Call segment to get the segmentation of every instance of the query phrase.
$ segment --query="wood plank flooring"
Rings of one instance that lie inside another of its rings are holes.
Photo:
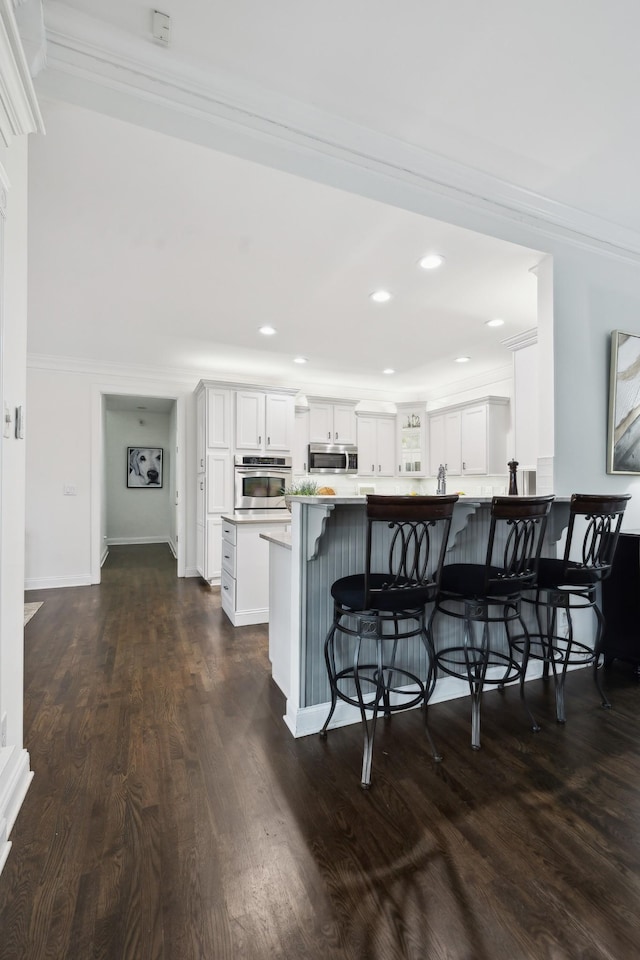
[[[465,699],[430,707],[431,727],[445,758],[439,767],[430,758],[418,710],[379,725],[371,792],[359,789],[361,742],[358,725],[295,741],[283,724],[284,699],[270,679],[266,627],[232,628],[221,612],[218,592],[193,579],[178,580],[168,547],[112,547],[101,586],[30,592],[27,599],[46,602],[26,628],[25,730],[35,777],[11,836],[13,846],[0,881],[0,960],[405,960],[635,960],[640,954],[640,689],[629,667],[614,665],[604,680],[614,708],[603,712],[588,672],[574,673],[567,682],[567,726],[554,723],[552,688],[540,681],[530,684],[530,703],[544,729],[536,735],[529,730],[515,689],[487,694],[483,707],[483,750],[471,751],[469,707]]]

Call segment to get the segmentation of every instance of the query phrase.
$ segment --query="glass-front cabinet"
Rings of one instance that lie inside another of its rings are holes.
[[[398,403],[397,408],[398,475],[412,477],[423,476],[427,473],[426,452],[426,431],[427,427],[426,404],[406,404]]]

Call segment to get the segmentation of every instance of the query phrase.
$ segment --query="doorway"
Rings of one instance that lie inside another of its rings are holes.
[[[184,509],[185,464],[184,459],[184,398],[177,394],[161,393],[118,387],[98,387],[94,393],[92,415],[92,431],[96,469],[91,474],[91,583],[101,583],[101,568],[108,554],[110,544],[167,542],[176,558],[178,577],[185,576]],[[138,449],[153,449],[160,456],[161,470],[151,484],[133,483],[129,475],[130,456]]]

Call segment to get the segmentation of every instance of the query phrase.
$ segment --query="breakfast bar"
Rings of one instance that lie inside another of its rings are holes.
[[[338,578],[362,571],[366,537],[366,497],[321,497],[292,497],[291,534],[266,536],[270,550],[269,646],[274,679],[287,698],[285,722],[294,736],[299,737],[318,732],[324,723],[329,707],[329,688],[324,657],[324,640],[332,620],[333,608],[331,585]],[[455,505],[447,552],[447,562],[483,561],[488,535],[492,498],[461,498]],[[547,529],[544,552],[555,557],[556,545],[567,525],[569,513],[569,498],[556,498],[552,506]],[[439,679],[431,703],[468,694],[467,684],[450,676]],[[403,651],[403,665],[420,674],[426,671],[426,651],[417,639]],[[444,618],[436,623],[434,640],[436,647],[449,644],[453,631],[461,629],[460,624],[446,623]],[[331,725],[338,726],[360,720],[359,712],[347,704],[339,703]],[[388,545],[380,541],[373,548],[382,563]],[[530,676],[540,675],[533,664]]]

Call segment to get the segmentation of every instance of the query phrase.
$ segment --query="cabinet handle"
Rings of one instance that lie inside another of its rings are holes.
[[[379,464],[378,468],[378,472],[381,472],[381,465]]]
[[[262,442],[262,438],[260,434],[258,437],[258,445],[261,445]]]
[[[338,433],[336,430],[335,435],[335,439],[338,440]]]
[[[466,462],[463,461],[462,466],[463,471],[465,468],[466,470]]]
[[[202,457],[200,460],[200,465],[203,469],[204,467],[204,461]]]
[[[303,464],[303,472],[306,473],[307,471],[307,466],[306,462],[304,463]]]
[[[226,592],[227,591],[229,590],[228,586],[224,585],[223,588]]]
[[[402,471],[402,466],[400,463],[398,466],[398,473],[401,473]]]
[[[267,446],[270,446],[270,436],[268,436],[267,439]]]
[[[202,481],[200,481],[200,489],[203,490],[204,486],[204,482]]]
[[[229,559],[230,558],[229,555],[224,555],[225,560],[226,559]]]
[[[331,437],[331,432],[328,432],[328,438],[330,441]]]

